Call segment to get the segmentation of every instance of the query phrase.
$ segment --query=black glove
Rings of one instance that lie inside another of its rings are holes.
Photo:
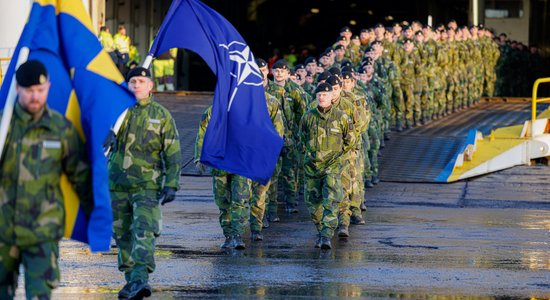
[[[174,201],[176,196],[176,189],[174,188],[168,187],[164,187],[162,191],[160,192],[159,203],[162,205]]]
[[[104,142],[103,147],[104,154],[107,156],[110,152],[112,152],[116,151],[116,136],[113,130],[110,130]]]

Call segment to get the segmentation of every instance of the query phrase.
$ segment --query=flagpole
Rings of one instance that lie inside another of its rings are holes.
[[[2,157],[3,151],[6,141],[9,127],[13,113],[15,101],[17,96],[16,89],[16,81],[15,72],[21,64],[27,61],[30,51],[28,47],[21,47],[16,63],[14,71],[7,98],[4,107],[1,121],[0,126],[0,158]]]

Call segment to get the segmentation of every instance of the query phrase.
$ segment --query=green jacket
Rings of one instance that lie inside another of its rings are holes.
[[[345,153],[349,152],[355,143],[356,138],[351,118],[341,110],[333,106],[329,111],[324,113],[320,111],[318,107],[308,110],[301,119],[299,134],[301,146],[305,150],[304,163],[304,171],[307,176],[312,177],[321,177],[327,174],[341,174],[343,165],[342,160]]]
[[[0,242],[23,247],[46,242],[57,241],[62,238],[65,226],[65,211],[63,198],[60,187],[60,180],[62,173],[66,174],[79,198],[81,207],[88,216],[92,212],[93,204],[91,185],[90,169],[85,147],[76,130],[71,123],[60,114],[46,107],[39,120],[33,121],[32,116],[16,103],[2,159],[0,161],[0,175],[2,179],[0,185]]]
[[[153,100],[153,95],[151,97],[141,100],[129,110],[116,138],[116,144],[109,160],[109,177],[111,191],[128,191],[145,189],[150,190],[159,190],[164,187],[179,188],[181,154],[179,136],[175,122],[167,109]]]

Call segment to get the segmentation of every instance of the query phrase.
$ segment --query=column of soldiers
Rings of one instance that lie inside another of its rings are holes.
[[[519,42],[509,40],[506,34],[503,33],[494,38],[499,47],[501,55],[496,65],[497,79],[495,86],[495,96],[528,97],[532,95],[532,87],[536,79],[550,76],[549,68],[550,66],[549,61],[544,59],[539,52],[539,48],[535,45],[527,46]]]
[[[350,234],[350,225],[366,224],[362,214],[365,210],[365,188],[371,188],[379,182],[378,161],[380,150],[390,138],[392,129],[399,132],[417,126],[423,125],[480,102],[481,95],[493,96],[496,77],[495,69],[500,53],[491,32],[481,27],[458,27],[455,21],[432,28],[415,21],[409,26],[396,23],[389,29],[378,23],[374,28],[361,30],[360,36],[353,36],[350,27],[342,28],[336,42],[316,58],[310,57],[292,69],[285,60],[277,60],[269,71],[267,62],[257,58],[257,65],[263,74],[267,102],[274,125],[284,139],[284,146],[270,184],[263,186],[238,176],[214,170],[214,194],[220,210],[220,223],[226,238],[221,248],[245,249],[246,245],[241,237],[249,223],[253,242],[263,240],[262,229],[280,220],[277,210],[279,200],[283,203],[287,214],[298,213],[298,203],[303,200],[318,231],[315,247],[330,249],[332,236],[347,238]],[[201,122],[195,155],[197,167],[202,170],[200,163],[200,147],[208,121],[208,109]]]

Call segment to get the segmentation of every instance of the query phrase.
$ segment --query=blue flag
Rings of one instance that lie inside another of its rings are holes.
[[[42,0],[34,2],[28,21],[19,40],[0,92],[0,108],[4,106],[15,69],[16,60],[22,47],[30,48],[29,59],[39,60],[47,67],[51,80],[51,86],[48,98],[48,106],[69,118],[85,141],[92,168],[92,188],[94,199],[94,210],[88,220],[79,206],[79,202],[68,180],[62,178],[61,187],[63,193],[66,213],[65,236],[88,243],[93,251],[109,251],[112,232],[112,215],[108,182],[107,162],[103,152],[103,143],[111,127],[119,116],[126,108],[135,104],[135,97],[125,86],[124,79],[108,55],[102,48],[96,36],[93,32],[91,21],[81,1],[67,0]]]
[[[218,78],[213,102],[212,115],[204,139],[201,157],[201,161],[208,166],[244,176],[264,184],[268,182],[271,177],[282,147],[283,141],[275,130],[268,113],[261,74],[249,47],[239,33],[223,16],[197,0],[174,0],[151,48],[150,55],[155,57],[171,48],[184,48],[194,51],[202,57]]]

